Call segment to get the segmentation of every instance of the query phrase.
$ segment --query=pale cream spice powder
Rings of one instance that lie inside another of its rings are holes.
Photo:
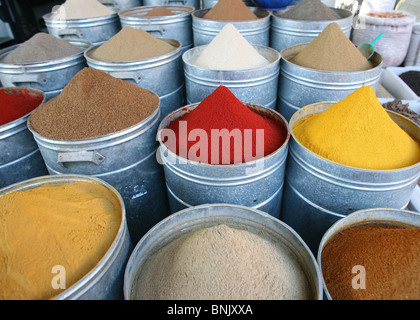
[[[211,300],[220,299],[224,300],[243,299],[312,299],[306,276],[297,260],[286,249],[267,240],[249,231],[233,228],[222,224],[185,234],[166,245],[149,257],[144,266],[137,275],[133,286],[132,299],[160,299]]]

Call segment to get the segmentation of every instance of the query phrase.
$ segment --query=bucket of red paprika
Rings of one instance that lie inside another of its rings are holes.
[[[158,129],[158,139],[160,143],[158,161],[163,165],[171,212],[176,212],[185,208],[203,204],[220,203],[236,204],[258,209],[278,218],[280,214],[285,168],[290,134],[287,121],[275,110],[258,104],[238,100],[228,88],[221,86],[201,102],[188,105],[172,112],[163,119]]]
[[[31,133],[27,127],[27,120],[31,112],[45,101],[45,94],[40,90],[23,87],[4,87],[0,89],[0,188],[25,180],[39,176],[48,174],[46,167],[37,145]]]

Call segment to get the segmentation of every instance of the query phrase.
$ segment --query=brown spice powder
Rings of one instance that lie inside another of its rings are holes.
[[[166,16],[170,16],[175,15],[172,11],[164,7],[160,6],[154,8],[145,14],[144,17],[151,17]]]
[[[221,21],[242,21],[258,19],[258,18],[245,4],[242,0],[219,0],[214,7],[209,10],[203,17],[205,19]]]
[[[30,116],[28,120],[33,129],[43,137],[60,140],[66,140],[83,139],[102,136],[128,128],[142,121],[152,114],[159,106],[159,97],[145,89],[123,80],[115,78],[102,71],[85,67],[73,77],[58,96],[48,101],[36,109]]]
[[[382,224],[369,223],[345,230],[331,239],[322,250],[322,273],[329,292],[334,300],[394,300],[411,299],[416,300],[420,299],[420,228],[407,228]],[[352,280],[357,274],[352,273],[352,268],[357,265],[365,267],[366,274],[366,289],[353,289]]]

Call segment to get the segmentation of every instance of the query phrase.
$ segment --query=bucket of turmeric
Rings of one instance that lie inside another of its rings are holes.
[[[291,134],[285,181],[281,219],[294,228],[303,238],[312,250],[316,251],[321,237],[334,222],[357,210],[380,207],[398,209],[404,209],[409,202],[420,175],[420,127],[406,117],[384,109],[378,100],[372,87],[363,86],[339,102],[321,102],[308,105],[294,114],[289,123]]]
[[[0,281],[2,285],[0,299],[9,300],[45,300],[49,299],[64,300],[98,300],[121,299],[123,295],[123,273],[132,249],[126,222],[124,204],[120,195],[112,186],[99,179],[81,175],[59,175],[55,176],[44,176],[23,181],[0,190],[0,218],[2,222],[0,233],[1,242],[0,255],[7,263],[7,268],[0,268]]]
[[[383,208],[373,208],[355,212],[333,224],[323,236],[318,251],[317,260],[322,273],[322,278],[325,296],[330,300],[420,300],[420,279],[419,275],[420,253],[420,215],[413,211]]]

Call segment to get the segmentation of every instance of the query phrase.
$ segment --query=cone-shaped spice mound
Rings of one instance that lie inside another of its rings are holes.
[[[337,23],[333,22],[328,25],[321,33],[299,52],[295,57],[290,60],[291,62],[301,66],[317,70],[339,72],[351,72],[367,70],[373,67],[372,63],[363,56],[352,42],[347,37],[343,32]]]
[[[203,18],[211,20],[222,21],[242,21],[258,19],[258,18],[245,4],[242,0],[219,0],[214,7],[209,10],[203,17]]]
[[[306,147],[320,156],[335,162],[349,166],[365,169],[384,170],[397,169],[417,164],[420,160],[420,144],[394,122],[379,102],[372,87],[364,86],[355,91],[323,112],[311,115],[300,120],[293,126],[293,132],[296,138]]]
[[[163,137],[163,141],[171,151],[187,159],[209,164],[228,164],[241,163],[249,161],[250,149],[254,159],[263,157],[277,150],[284,142],[287,136],[287,130],[283,124],[275,120],[256,113],[246,106],[227,88],[220,85],[213,93],[205,98],[197,107],[171,123],[166,129],[172,130],[177,136],[176,145],[166,143]],[[193,129],[198,129],[203,134],[194,140],[190,134]],[[184,123],[187,127],[188,139],[181,134]],[[217,146],[214,140],[220,141]]]

